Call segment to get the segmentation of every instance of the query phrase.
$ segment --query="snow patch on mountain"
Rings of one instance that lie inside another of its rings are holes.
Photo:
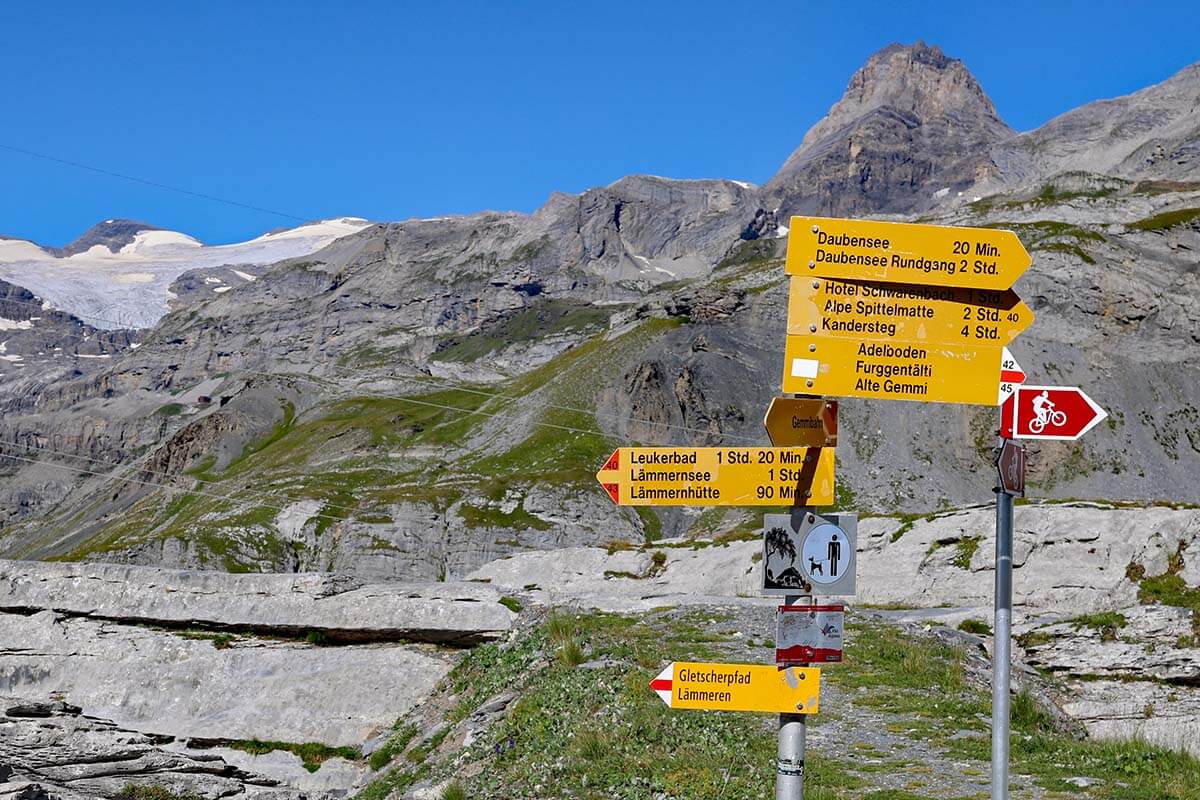
[[[197,248],[203,247],[202,243],[191,236],[173,231],[159,230],[152,231],[142,231],[136,234],[133,241],[121,248],[120,255],[124,256],[129,255],[148,254],[157,248],[168,246],[192,247]]]
[[[339,238],[358,232],[371,224],[364,219],[346,217],[320,221],[266,234],[245,242],[208,247],[187,234],[163,230],[142,230],[116,252],[99,243],[67,257],[58,257],[32,242],[18,239],[0,239],[0,279],[11,281],[37,294],[51,306],[73,313],[92,325],[103,329],[152,327],[168,310],[169,286],[180,274],[196,268],[237,265],[260,265],[311,254]],[[251,281],[254,277],[238,271],[238,276]]]
[[[28,330],[32,328],[32,320],[25,320],[15,321],[0,317],[0,331],[17,330]]]

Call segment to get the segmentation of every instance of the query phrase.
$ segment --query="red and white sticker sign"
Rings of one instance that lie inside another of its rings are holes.
[[[779,606],[777,612],[776,663],[780,665],[806,665],[814,663],[832,663],[841,662],[843,658],[844,622],[844,605],[812,605],[808,606]]]
[[[1011,399],[1005,402],[1002,413],[1002,433],[1013,438],[1057,440],[1076,440],[1108,416],[1106,411],[1078,387],[1029,386],[1022,385],[1017,388]]]
[[[1024,383],[1026,379],[1026,374],[1007,347],[1003,347],[1002,354],[999,390],[997,404],[1002,406],[1015,391],[1017,386]]]

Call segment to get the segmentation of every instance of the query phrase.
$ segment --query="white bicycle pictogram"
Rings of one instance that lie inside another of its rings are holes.
[[[1029,426],[1032,433],[1037,434],[1042,432],[1048,423],[1053,427],[1061,427],[1065,426],[1067,419],[1066,413],[1060,410],[1052,410],[1045,414],[1037,417],[1030,421]]]

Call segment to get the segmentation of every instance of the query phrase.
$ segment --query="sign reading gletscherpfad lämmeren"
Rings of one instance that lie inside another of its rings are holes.
[[[786,273],[796,276],[997,290],[1007,290],[1031,264],[1031,258],[1015,234],[1005,230],[812,217],[792,217],[788,237]]]
[[[670,708],[683,709],[813,714],[819,711],[820,668],[777,667],[773,665],[673,662],[663,669],[649,685]]]
[[[1000,395],[1002,346],[990,346],[888,342],[847,338],[825,338],[817,335],[789,336],[786,341],[782,390],[786,392],[823,395],[984,405],[995,406]]]
[[[862,281],[792,277],[790,287],[788,313],[788,334],[890,342],[900,341],[960,345],[974,344],[991,346],[1008,344],[1033,323],[1034,313],[1010,290],[1001,291],[941,286],[925,286]]]
[[[670,506],[781,505],[828,505],[834,502],[834,452],[831,448],[769,447],[623,447],[616,450],[597,474],[597,479],[615,503],[622,505]]]

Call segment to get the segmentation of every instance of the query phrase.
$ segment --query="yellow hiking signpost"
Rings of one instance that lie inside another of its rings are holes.
[[[1031,258],[1014,232],[1004,230],[812,217],[791,217],[786,260],[786,271],[788,275],[997,290],[1008,289],[1030,266]]]
[[[614,503],[641,506],[788,506],[788,514],[766,514],[763,523],[763,591],[785,598],[780,610],[806,622],[804,637],[775,652],[816,653],[843,634],[841,618],[818,620],[815,595],[851,595],[855,592],[857,514],[818,514],[814,506],[834,504],[834,448],[838,441],[836,396],[996,406],[1011,399],[1025,375],[1006,347],[1034,322],[1034,313],[1010,288],[1032,261],[1013,231],[831,218],[791,217],[785,268],[790,280],[782,391],[803,396],[773,398],[763,424],[774,447],[622,447],[615,451],[596,476]],[[785,660],[783,665],[671,663],[649,684],[671,708],[779,713],[776,800],[803,800],[806,716],[819,710],[820,670]],[[997,580],[993,674],[993,798],[1007,798],[1009,655],[1011,632],[1011,499],[1001,488],[997,503]]]
[[[908,342],[887,343],[853,339],[788,335],[785,347],[785,368],[782,383],[783,392],[996,406],[998,401],[1003,348],[999,346],[928,345]]]
[[[595,477],[618,505],[688,506],[827,505],[834,502],[834,450],[825,448],[783,447],[622,447],[615,451]]]
[[[1006,345],[1033,323],[1033,311],[1011,290],[1004,291],[830,279],[792,277],[790,286],[788,312],[788,334],[890,342],[904,341],[937,344]]]
[[[775,665],[672,662],[649,685],[669,707],[680,709],[739,711],[799,714],[812,714],[819,712],[820,668],[794,667],[782,668]]]

